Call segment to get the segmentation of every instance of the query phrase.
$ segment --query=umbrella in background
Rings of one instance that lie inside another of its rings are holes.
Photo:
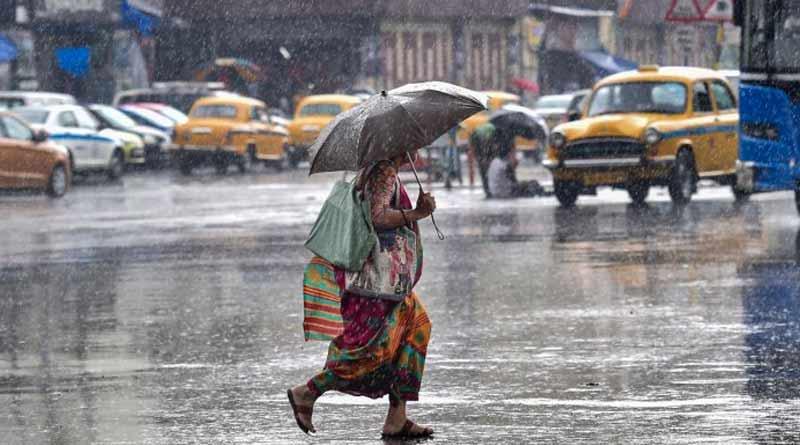
[[[228,72],[232,72],[239,76],[244,81],[248,83],[256,82],[263,79],[263,71],[260,66],[248,60],[239,58],[218,58],[210,64],[199,69],[196,73],[195,78],[199,81],[204,81],[210,78],[227,75]]]
[[[526,107],[514,104],[508,104],[490,115],[489,120],[495,127],[511,137],[519,136],[527,139],[546,140],[548,136],[548,128],[545,120],[533,110]]]
[[[425,82],[406,85],[371,97],[357,106],[337,116],[322,132],[310,149],[312,156],[310,174],[343,170],[356,171],[373,162],[390,159],[398,155],[416,150],[429,144],[441,135],[471,115],[487,109],[487,96],[471,90],[444,82]]]

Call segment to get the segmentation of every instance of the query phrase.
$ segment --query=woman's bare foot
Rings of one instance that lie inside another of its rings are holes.
[[[289,390],[289,397],[298,426],[305,432],[315,433],[316,431],[312,423],[312,417],[314,404],[316,400],[316,395],[305,385],[300,385]]]

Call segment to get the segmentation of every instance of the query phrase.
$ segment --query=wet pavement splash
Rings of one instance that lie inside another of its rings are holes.
[[[624,192],[602,192],[571,210],[559,209],[552,198],[486,202],[477,189],[435,190],[439,204],[437,219],[449,237],[440,243],[425,222],[426,265],[419,291],[434,324],[420,402],[410,405],[411,418],[436,428],[434,443],[800,443],[800,281],[798,223],[789,194],[768,195],[736,208],[728,190],[708,186],[686,209],[673,209],[664,192],[655,193],[648,207],[631,207]],[[168,173],[132,175],[119,184],[84,184],[60,201],[20,193],[0,196],[3,230],[0,234],[0,436],[5,444],[380,443],[380,430],[388,402],[331,394],[322,397],[313,417],[320,434],[308,439],[296,428],[285,395],[286,388],[303,382],[323,365],[326,344],[302,342],[300,282],[307,253],[301,246],[334,175],[306,178],[304,172],[219,177],[203,172],[189,179]]]

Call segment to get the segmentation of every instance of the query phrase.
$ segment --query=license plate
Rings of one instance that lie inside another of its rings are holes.
[[[583,180],[584,184],[589,186],[596,185],[614,184],[617,183],[624,182],[626,176],[622,173],[614,172],[595,172],[583,175]]]

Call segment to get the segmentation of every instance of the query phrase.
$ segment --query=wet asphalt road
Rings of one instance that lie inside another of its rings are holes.
[[[425,222],[426,267],[419,290],[434,324],[420,403],[409,405],[412,418],[436,428],[435,444],[528,443],[800,443],[800,283],[798,221],[789,193],[762,196],[737,209],[727,188],[705,187],[687,209],[673,209],[663,189],[653,194],[646,208],[631,207],[624,192],[603,191],[598,197],[582,198],[576,210],[560,210],[552,197],[495,203],[483,200],[478,189],[457,188],[450,192],[436,188],[438,221],[449,237],[439,242]],[[206,171],[186,179],[172,172],[134,174],[117,185],[89,180],[58,201],[25,193],[0,194],[0,444],[124,444],[377,443],[387,402],[330,394],[322,398],[313,417],[320,434],[312,440],[297,430],[285,398],[285,388],[304,381],[322,366],[327,345],[303,342],[301,326],[301,272],[308,255],[301,245],[334,176],[307,178],[304,172],[268,172],[220,177]]]

